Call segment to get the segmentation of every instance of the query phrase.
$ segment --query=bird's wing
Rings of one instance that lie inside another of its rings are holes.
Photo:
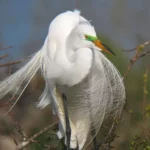
[[[65,94],[67,96],[68,102],[69,115],[70,119],[76,128],[76,134],[79,146],[79,149],[82,149],[82,147],[90,143],[91,140],[95,137],[99,130],[102,124],[106,118],[111,117],[115,118],[119,116],[120,115],[125,103],[125,91],[123,82],[122,78],[117,70],[114,66],[103,54],[96,50],[93,50],[93,55],[94,57],[92,66],[90,72],[86,78],[80,83],[72,87],[64,87],[61,89]]]

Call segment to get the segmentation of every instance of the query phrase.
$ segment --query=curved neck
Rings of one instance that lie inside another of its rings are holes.
[[[63,73],[66,75],[62,76],[62,80],[64,83],[62,84],[65,84],[69,86],[71,86],[75,85],[79,83],[86,77],[90,70],[92,64],[93,54],[92,55],[92,50],[88,48],[82,48],[75,51],[71,51],[71,49],[69,53],[68,54],[66,50],[66,54],[61,56],[65,58],[61,59],[67,63],[63,64],[67,66],[63,67],[65,68]]]
[[[72,86],[79,83],[80,82],[86,77],[90,70],[92,64],[93,54],[92,55],[92,50],[88,48],[81,48],[75,51],[71,49],[67,49],[66,46],[66,44],[61,42],[61,43],[49,41],[48,44],[48,57],[50,60],[48,64],[46,65],[49,69],[47,70],[51,70],[47,75],[48,78],[52,78],[56,79],[56,82],[60,84],[65,85]],[[49,43],[53,42],[52,43],[52,44]],[[45,59],[47,57],[46,55]]]

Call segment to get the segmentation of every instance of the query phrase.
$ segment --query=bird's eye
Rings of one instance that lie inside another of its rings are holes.
[[[86,41],[87,39],[88,41],[88,36],[87,35],[84,36]]]
[[[98,38],[94,36],[88,35],[83,35],[85,36],[85,40],[87,40],[93,42],[97,40],[98,40]]]

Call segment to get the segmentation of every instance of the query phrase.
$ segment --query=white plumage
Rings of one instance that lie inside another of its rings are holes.
[[[111,62],[101,53],[102,49],[97,48],[94,43],[85,39],[85,35],[90,35],[96,38],[96,33],[94,28],[86,19],[81,16],[79,10],[72,11],[67,11],[57,16],[50,25],[48,34],[42,48],[31,59],[27,64],[15,73],[0,83],[0,98],[4,97],[9,92],[13,92],[15,97],[17,97],[16,103],[37,71],[41,70],[43,76],[46,82],[44,91],[40,98],[40,101],[37,106],[43,108],[52,102],[52,106],[54,113],[58,115],[60,122],[60,128],[57,134],[59,138],[65,137],[65,125],[64,112],[61,93],[64,93],[67,98],[67,103],[71,128],[71,139],[70,144],[71,148],[76,148],[78,144],[80,150],[88,144],[98,132],[104,120],[110,117],[116,118],[120,115],[125,103],[125,91],[122,79],[117,70]]]

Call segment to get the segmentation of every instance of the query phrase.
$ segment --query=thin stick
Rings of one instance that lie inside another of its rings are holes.
[[[122,51],[129,52],[133,51],[140,47],[144,47],[150,43],[150,39],[149,41],[147,41],[144,43],[139,45],[132,49],[126,50],[124,50]]]
[[[0,50],[5,50],[11,48],[12,48],[12,46],[8,46],[8,47],[1,48],[1,47],[0,48]],[[1,44],[0,46],[3,46]]]
[[[146,51],[148,52],[143,52],[139,57],[139,59],[143,57],[149,53],[150,53],[150,51]]]
[[[150,41],[149,41],[145,42],[145,43],[140,45],[136,47],[136,52],[135,56],[132,57],[129,64],[127,69],[125,73],[124,74],[123,81],[131,69],[132,67],[135,63],[137,61],[145,56],[150,53],[150,50],[146,52],[142,52],[141,54],[140,48],[144,48],[146,45],[150,43]]]
[[[26,141],[24,141],[17,146],[17,150],[21,150],[27,146],[35,139],[50,129],[54,127],[57,123],[56,121],[55,123],[54,123],[50,125],[49,125],[41,130],[37,133],[35,134]]]
[[[23,62],[23,60],[19,60],[17,61],[10,62],[8,63],[0,64],[0,67],[4,67],[16,64]]]
[[[0,56],[0,60],[5,58],[9,55],[8,54],[4,54],[6,55]]]

